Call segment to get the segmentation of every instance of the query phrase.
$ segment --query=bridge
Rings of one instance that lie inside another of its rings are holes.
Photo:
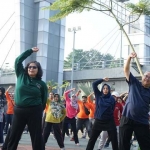
[[[105,66],[103,61],[103,63],[101,62],[97,63],[96,68],[95,67],[95,62],[93,66],[90,64],[85,67],[87,68],[74,68],[73,76],[73,87],[74,87],[78,88],[78,84],[83,83],[87,83],[91,84],[94,80],[96,80],[100,78],[109,77],[110,79],[108,83],[112,88],[112,89],[117,91],[120,93],[125,92],[123,91],[128,91],[128,86],[125,80],[124,72],[123,71],[123,67],[125,60],[121,61],[122,63],[121,65],[119,60],[115,64],[115,61],[113,60],[109,60],[104,63],[106,64]],[[1,72],[0,82],[2,87],[3,86],[6,87],[10,85],[15,85],[16,81],[15,71],[6,71],[6,70],[3,72]],[[138,60],[140,60],[143,72],[150,70],[150,61],[144,61],[149,59],[147,58],[141,58]],[[71,80],[71,68],[69,69],[64,69],[63,74],[63,80],[66,81],[70,82]],[[141,79],[140,75],[137,69],[135,62],[132,62],[131,65],[131,71],[133,75],[139,79]],[[113,67],[112,65],[113,62]]]

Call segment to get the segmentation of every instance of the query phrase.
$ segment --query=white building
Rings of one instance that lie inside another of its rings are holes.
[[[140,62],[140,64],[150,64],[150,32],[150,17],[148,16],[142,15],[139,20],[135,22],[125,26],[125,29],[134,47]],[[123,36],[123,57],[126,58],[132,51],[127,40],[125,36]],[[130,16],[130,21],[134,20],[138,17],[136,16]]]

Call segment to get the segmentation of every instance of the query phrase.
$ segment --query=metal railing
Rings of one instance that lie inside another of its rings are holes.
[[[101,69],[113,68],[122,67],[123,67],[125,62],[126,62],[126,59],[120,59],[114,60],[115,59],[111,60],[105,60],[89,62],[75,63],[74,64],[74,69],[73,67],[74,71],[82,70]],[[15,71],[13,70],[7,70],[4,69],[0,70],[0,75],[1,77],[4,76],[14,75],[15,73]],[[149,66],[150,64],[150,57],[144,57],[142,58],[138,58],[141,65],[145,65]],[[72,69],[72,67],[68,66],[64,66],[64,69],[62,70],[67,71],[71,71]],[[134,60],[133,60],[131,64],[133,66],[137,65],[136,64]]]
[[[116,60],[112,59],[114,60],[109,60],[95,61],[91,62],[93,61],[89,62],[91,61],[87,62],[77,63],[74,64],[74,68],[73,69],[75,70],[82,70],[97,69],[101,69],[112,68],[123,67],[125,62],[126,62],[126,59],[118,59]],[[150,57],[144,57],[142,58],[138,58],[141,65],[150,65]],[[73,67],[68,66],[64,66],[64,71],[68,71],[72,70],[72,68]],[[133,59],[131,65],[134,66],[136,65],[135,61]]]

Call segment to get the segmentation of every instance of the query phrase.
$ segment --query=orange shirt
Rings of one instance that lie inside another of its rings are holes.
[[[44,111],[44,113],[47,113],[49,109],[48,101],[52,101],[49,99],[47,99],[47,101]]]
[[[83,119],[89,118],[89,115],[86,115],[84,108],[84,105],[85,105],[85,106],[88,110],[92,109],[93,111],[93,108],[91,104],[87,102],[85,103],[84,104],[83,106],[83,102],[80,100],[78,100],[79,110],[80,110],[77,116],[78,118]]]
[[[90,118],[94,118],[95,110],[95,106],[96,108],[95,102],[94,104],[90,97],[89,95],[87,98],[87,102],[91,104],[93,109],[90,109],[89,119]]]
[[[44,113],[47,113],[48,111],[48,105],[46,104],[44,111]]]
[[[13,101],[9,95],[8,91],[6,91],[5,96],[6,94],[7,106],[7,110],[6,114],[14,114],[14,107],[15,103],[14,105],[14,99]]]

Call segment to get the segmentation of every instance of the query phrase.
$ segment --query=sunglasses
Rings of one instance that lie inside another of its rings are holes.
[[[144,75],[146,79],[147,78],[149,80],[150,80],[150,76],[146,75]]]
[[[33,68],[31,69],[37,69],[37,66],[28,66],[28,70],[29,69]]]

